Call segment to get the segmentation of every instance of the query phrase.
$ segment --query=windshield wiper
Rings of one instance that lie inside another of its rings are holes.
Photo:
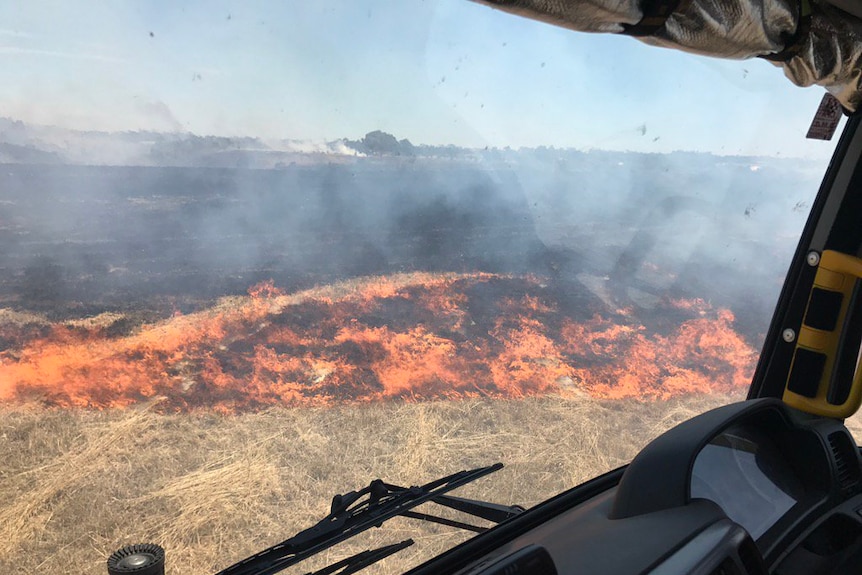
[[[221,571],[216,575],[270,575],[278,572],[373,527],[379,527],[386,521],[397,516],[408,516],[477,531],[483,528],[429,515],[410,512],[411,509],[430,500],[497,523],[524,510],[517,506],[507,507],[473,500],[442,496],[448,492],[498,470],[503,467],[502,462],[490,466],[459,472],[430,482],[422,486],[402,487],[386,483],[379,479],[374,480],[366,488],[333,497],[330,513],[315,525],[284,541],[251,556]]]

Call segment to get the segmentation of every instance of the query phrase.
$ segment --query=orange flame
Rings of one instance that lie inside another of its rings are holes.
[[[156,324],[141,326],[135,334],[111,338],[98,329],[54,324],[48,335],[27,340],[18,349],[0,352],[0,402],[39,401],[48,405],[102,408],[123,407],[157,396],[165,397],[162,407],[173,410],[204,408],[232,412],[276,405],[328,405],[338,401],[374,401],[392,398],[412,400],[485,396],[518,397],[551,393],[584,393],[603,398],[664,398],[682,393],[712,391],[725,392],[746,387],[757,355],[734,329],[732,313],[696,300],[669,301],[642,319],[630,308],[579,322],[565,316],[552,288],[535,278],[483,274],[444,274],[416,273],[355,280],[288,295],[269,282],[252,287],[248,297],[227,297],[207,311],[172,317]],[[682,321],[668,322],[669,315]]]
[[[566,349],[577,363],[589,366],[575,369],[577,376],[592,396],[614,399],[632,397],[665,399],[682,393],[707,392],[728,393],[748,386],[754,367],[756,353],[733,328],[734,315],[728,310],[711,311],[701,302],[669,302],[675,307],[697,312],[699,317],[685,321],[668,335],[651,333],[642,325],[621,325],[597,316],[585,324],[566,323],[562,331]]]

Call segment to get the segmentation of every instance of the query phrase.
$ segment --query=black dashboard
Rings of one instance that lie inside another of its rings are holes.
[[[514,518],[419,567],[410,573],[453,573],[477,575],[532,573],[543,574],[620,574],[629,573],[734,575],[862,572],[862,461],[852,436],[839,421],[807,416],[771,398],[736,403],[702,414],[666,432],[643,449],[631,464],[562,494]]]

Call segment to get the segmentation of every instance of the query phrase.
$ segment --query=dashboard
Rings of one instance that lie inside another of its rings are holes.
[[[512,519],[417,568],[410,573],[457,573],[465,575],[588,573],[597,575],[626,573],[740,575],[821,573],[837,574],[862,572],[862,464],[855,441],[840,421],[808,416],[774,399],[759,399],[723,406],[682,423],[653,441],[627,466],[564,493]]]

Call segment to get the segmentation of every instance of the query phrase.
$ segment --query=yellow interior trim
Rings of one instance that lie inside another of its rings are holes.
[[[809,413],[840,419],[845,419],[855,413],[862,403],[862,372],[858,364],[854,375],[851,389],[846,401],[838,405],[830,403],[827,398],[831,376],[834,368],[841,339],[842,331],[856,279],[862,278],[862,259],[835,251],[825,250],[821,255],[813,286],[830,291],[841,292],[843,296],[839,315],[834,331],[821,330],[802,325],[796,340],[796,349],[806,349],[826,355],[825,367],[818,385],[816,396],[812,398],[795,393],[786,388],[783,395],[783,401],[793,407]],[[792,375],[794,366],[790,365]]]

